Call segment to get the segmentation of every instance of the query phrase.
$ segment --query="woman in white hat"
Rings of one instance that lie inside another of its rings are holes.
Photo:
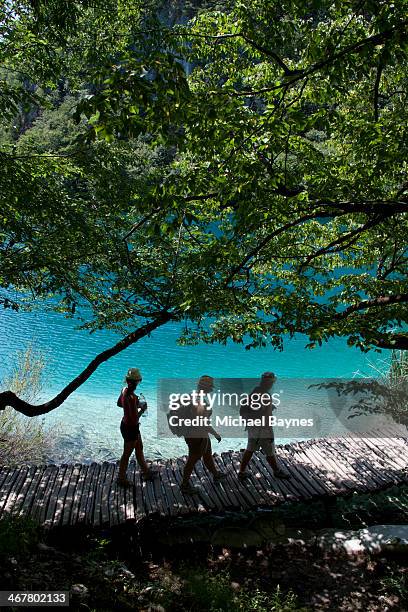
[[[126,476],[126,472],[130,456],[134,449],[136,458],[145,479],[151,479],[152,475],[146,463],[143,451],[143,447],[141,435],[139,429],[139,421],[141,414],[143,414],[147,408],[146,403],[142,406],[135,392],[137,385],[143,380],[139,368],[130,368],[127,373],[125,379],[127,386],[123,388],[118,400],[118,405],[123,408],[124,414],[121,422],[120,429],[124,442],[124,448],[119,467],[118,483],[122,486],[133,486]]]

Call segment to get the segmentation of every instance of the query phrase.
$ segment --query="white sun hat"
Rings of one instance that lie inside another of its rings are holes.
[[[128,380],[132,380],[138,382],[140,382],[142,379],[141,373],[139,369],[137,368],[129,368],[125,376],[125,382]]]

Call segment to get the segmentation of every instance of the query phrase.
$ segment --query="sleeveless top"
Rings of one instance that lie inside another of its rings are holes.
[[[121,398],[121,404],[124,411],[122,422],[127,426],[134,427],[139,425],[139,414],[138,416],[139,401],[137,397],[134,393],[130,394],[126,393],[126,387],[122,391],[120,398]]]

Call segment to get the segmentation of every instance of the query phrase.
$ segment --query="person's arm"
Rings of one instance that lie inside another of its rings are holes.
[[[209,427],[208,428],[208,433],[213,435],[218,442],[220,442],[222,438],[220,434],[211,426]]]

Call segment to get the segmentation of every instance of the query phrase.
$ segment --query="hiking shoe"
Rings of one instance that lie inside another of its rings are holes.
[[[180,486],[181,492],[186,494],[189,495],[196,495],[200,493],[200,489],[199,488],[194,486],[189,483],[185,484],[181,484]]]
[[[133,483],[126,478],[117,478],[116,483],[117,481],[118,486],[125,488],[129,488],[133,487]]]
[[[158,472],[153,470],[149,470],[146,474],[142,474],[142,476],[143,480],[151,482],[152,480],[158,476]]]
[[[250,474],[246,472],[239,472],[238,475],[238,480],[242,482],[247,481],[249,478],[250,480]]]
[[[276,469],[278,470],[274,470],[274,475],[276,478],[283,479],[290,479],[291,477],[291,476],[287,471],[280,468]]]
[[[219,482],[224,480],[227,478],[227,474],[223,472],[217,472],[217,473],[213,475],[213,478],[214,482]]]

